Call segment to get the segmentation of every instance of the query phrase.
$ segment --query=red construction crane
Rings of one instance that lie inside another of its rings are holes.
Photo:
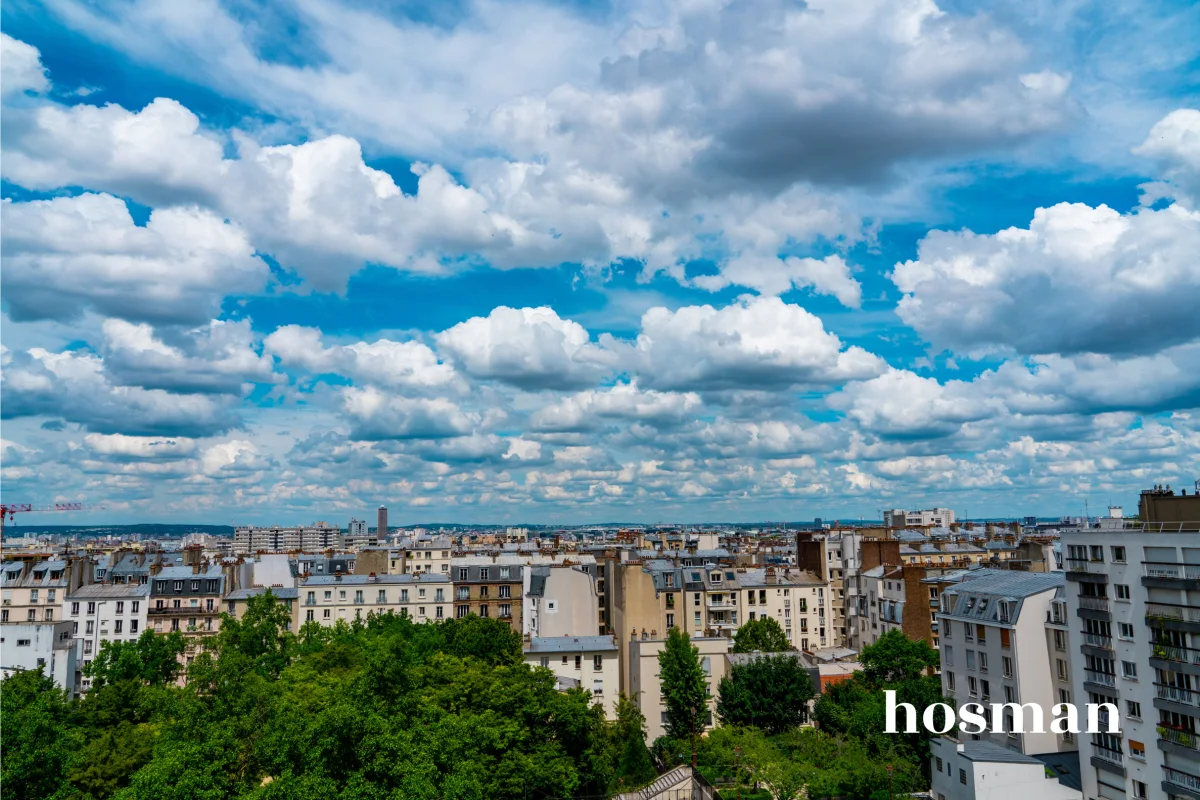
[[[31,504],[0,504],[0,539],[3,535],[5,521],[13,521],[15,513],[34,512],[76,511],[91,510],[103,510],[104,506],[87,504],[80,502],[67,502],[35,507]]]

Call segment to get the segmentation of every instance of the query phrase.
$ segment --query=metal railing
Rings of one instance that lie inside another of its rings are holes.
[[[1159,683],[1155,683],[1157,698],[1181,704],[1200,707],[1200,693],[1181,687]]]
[[[1064,559],[1066,572],[1101,574],[1106,574],[1105,563],[1101,560],[1097,560],[1073,558],[1068,557]]]
[[[1079,601],[1080,608],[1107,612],[1110,610],[1108,598],[1104,597],[1080,596]]]
[[[1107,748],[1093,743],[1092,746],[1094,755],[1102,759],[1119,765],[1123,763],[1123,755],[1120,751]]]
[[[1157,729],[1157,733],[1161,739],[1179,746],[1194,750],[1200,750],[1200,742],[1198,742],[1198,735],[1192,732],[1170,728],[1160,725]]]
[[[1165,660],[1190,664],[1200,665],[1200,650],[1177,645],[1151,642],[1152,657]]]
[[[1195,792],[1200,792],[1200,777],[1191,774],[1174,768],[1163,766],[1163,773],[1164,781],[1171,784],[1187,788]]]
[[[1112,687],[1116,684],[1116,678],[1115,674],[1095,671],[1096,670],[1084,669],[1085,681],[1105,686]]]
[[[1184,564],[1172,562],[1161,562],[1143,561],[1144,576],[1154,578],[1169,578],[1195,580],[1200,580],[1200,564]]]
[[[1149,624],[1157,618],[1168,620],[1194,622],[1200,622],[1200,608],[1176,604],[1156,603],[1146,603],[1146,619]]]
[[[1096,634],[1098,633],[1084,632],[1084,639],[1085,643],[1091,646],[1112,650],[1112,637],[1108,635]]]

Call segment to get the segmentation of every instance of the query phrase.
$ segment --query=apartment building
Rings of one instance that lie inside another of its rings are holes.
[[[560,687],[578,688],[591,693],[594,702],[603,706],[607,720],[616,720],[616,704],[619,691],[619,677],[618,646],[613,636],[528,636],[524,638],[523,650],[525,662],[531,666],[539,666],[551,670],[559,681]]]
[[[598,635],[599,599],[596,589],[597,580],[584,566],[564,565],[539,565],[530,567],[530,584],[525,596],[523,616],[523,633],[534,638],[547,637],[594,637]],[[613,650],[618,649],[614,641]]]
[[[697,626],[692,623],[693,617],[689,615],[689,596],[684,593],[683,570],[670,559],[653,559],[648,561],[607,561],[608,595],[612,609],[612,627],[618,643],[620,663],[622,667],[620,690],[629,693],[632,679],[629,646],[632,637],[643,635],[653,639],[664,638],[672,626],[693,633]],[[703,600],[698,603],[693,599],[690,606],[693,614],[698,610],[703,620],[704,613]]]
[[[935,509],[908,511],[900,509],[885,510],[883,514],[885,528],[949,527],[954,524],[956,520],[954,511],[947,508],[933,508]]]
[[[1046,763],[985,740],[958,740],[950,738],[936,738],[931,741],[931,796],[937,800],[1008,800],[1014,796],[1025,800],[1082,800],[1081,791],[1065,785],[1055,776],[1047,772]]]
[[[646,719],[647,741],[651,742],[665,734],[666,708],[662,691],[658,657],[667,644],[665,635],[655,638],[646,631],[628,641],[629,696],[639,707]],[[707,684],[708,697],[705,721],[706,728],[713,727],[716,717],[716,701],[720,680],[727,674],[728,666],[726,657],[733,642],[728,637],[692,637],[690,643],[698,649]]]
[[[104,641],[135,641],[147,630],[150,589],[149,584],[133,583],[113,584],[103,583],[83,586],[66,596],[63,608],[63,618],[71,623],[72,636],[78,644],[77,662],[80,672],[73,677],[77,690],[87,691],[91,681],[82,674],[82,668],[92,661]]]
[[[0,623],[28,623],[35,622],[52,623],[62,620],[62,603],[68,593],[92,581],[93,574],[90,561],[80,558],[62,559],[52,558],[43,560],[22,559],[5,562],[0,569],[0,593],[2,600],[0,607]]]
[[[452,566],[453,542],[447,537],[436,537],[438,538],[402,540],[398,546],[404,555],[402,570],[405,574],[432,574],[449,575]]]
[[[308,526],[239,526],[234,529],[233,553],[246,555],[258,552],[290,552],[294,551],[319,552],[338,548],[342,546],[342,533],[340,527],[320,521]]]
[[[151,578],[146,624],[157,633],[182,632],[189,638],[189,644],[185,657],[189,663],[198,651],[202,640],[218,632],[220,627],[221,599],[226,593],[229,580],[219,565],[205,566],[195,562],[190,566],[165,567]]]
[[[58,687],[67,691],[69,697],[73,697],[76,691],[75,677],[77,672],[76,649],[71,632],[71,623],[67,621],[36,622],[11,622],[0,626],[0,649],[3,653],[3,661],[0,665],[0,678],[6,678],[15,672],[42,668],[47,676],[52,678]]]
[[[801,650],[826,646],[831,643],[829,633],[834,622],[832,617],[827,615],[834,607],[828,585],[811,572],[788,568],[767,567],[756,569],[737,569],[734,574],[737,584],[736,595],[739,599],[738,604],[745,614],[743,622],[763,618],[773,618],[781,626],[791,646]]]
[[[1082,644],[1070,652],[1070,667],[1079,702],[1112,702],[1121,713],[1121,733],[1082,735],[1080,745],[1084,792],[1086,798],[1200,798],[1200,523],[1185,520],[1200,520],[1200,497],[1171,495],[1157,488],[1142,494],[1142,523],[1115,518],[1101,519],[1098,527],[1062,531],[1067,582],[1065,610],[1071,633]],[[1168,522],[1154,520],[1156,514],[1168,517]]]
[[[473,614],[483,617],[498,618],[507,621],[514,630],[522,632],[523,597],[525,589],[524,581],[527,567],[520,563],[500,563],[488,557],[464,557],[455,560],[452,566],[453,596],[453,612],[455,617],[463,617]],[[429,571],[422,575],[432,575]]]
[[[449,618],[452,612],[452,584],[447,576],[423,573],[396,575],[370,575],[342,574],[309,576],[298,588],[297,629],[312,621],[324,626],[332,626],[341,621],[348,624],[356,620],[365,620],[369,615],[386,613],[405,614],[417,622],[437,622]]]
[[[989,708],[989,732],[981,736],[998,745],[1028,755],[1075,750],[1076,743],[1050,731],[1049,723],[1054,705],[1062,701],[1061,692],[1071,684],[1048,669],[1055,656],[1048,646],[1046,623],[1052,616],[1052,605],[1064,583],[1063,573],[1035,573],[989,570],[979,577],[968,572],[960,583],[943,591],[940,601],[941,662],[943,694],[960,708],[967,703],[991,704],[996,703],[1034,704],[1040,708],[1045,719],[1045,733],[1015,731],[1014,709],[1006,709],[998,727],[991,725]],[[1027,717],[1021,727],[1033,727]]]

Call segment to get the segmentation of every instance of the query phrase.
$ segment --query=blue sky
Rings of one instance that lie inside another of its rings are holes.
[[[765,2],[558,4],[521,3],[389,4],[311,0],[282,3],[51,0],[3,6],[3,475],[7,501],[85,500],[108,509],[81,521],[337,521],[387,502],[397,521],[722,521],[877,516],[880,508],[947,505],[972,515],[1078,514],[1084,503],[1134,505],[1139,488],[1200,478],[1200,86],[1200,11],[1190,3]]]

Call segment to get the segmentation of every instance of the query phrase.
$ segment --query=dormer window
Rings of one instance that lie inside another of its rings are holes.
[[[718,585],[722,583],[722,576],[720,572],[715,572],[710,574],[710,582],[713,584]]]
[[[979,607],[979,611],[982,615],[986,610],[988,606],[988,599],[984,598],[980,600]]]

